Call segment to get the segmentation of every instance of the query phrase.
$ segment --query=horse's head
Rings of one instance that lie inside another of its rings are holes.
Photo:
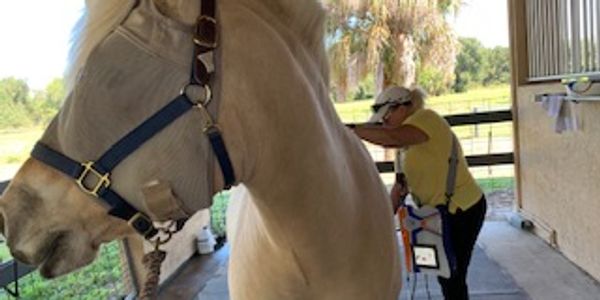
[[[18,173],[0,200],[0,214],[9,246],[15,257],[35,265],[41,264],[43,276],[51,277],[66,273],[91,261],[100,243],[136,232],[146,236],[152,235],[152,230],[139,226],[139,212],[155,220],[178,219],[210,206],[213,194],[232,182],[229,173],[235,173],[235,181],[244,183],[249,187],[260,187],[268,197],[271,187],[281,187],[281,175],[290,163],[290,157],[297,157],[293,164],[300,165],[314,155],[311,145],[336,142],[325,140],[344,130],[327,98],[327,76],[321,6],[315,1],[306,2],[287,0],[219,0],[217,52],[207,53],[197,47],[211,48],[211,41],[193,39],[213,29],[212,18],[197,18],[200,0],[173,1],[155,0],[88,0],[88,13],[76,43],[74,76],[67,83],[71,88],[65,103],[42,137],[39,145]],[[205,84],[194,76],[198,89],[188,89],[187,99],[180,100],[180,90],[190,82],[192,65],[201,62],[207,72],[213,71],[210,61],[216,62],[214,73],[207,84],[212,87],[213,101],[206,105],[208,111],[189,105],[207,100]],[[123,144],[121,140],[148,120],[154,124]],[[222,140],[214,135],[214,127],[207,127],[208,116],[212,116],[223,134]],[[230,166],[219,157],[219,144],[225,144],[230,156]],[[108,190],[129,203],[122,206]],[[202,22],[202,30],[195,30],[195,21]],[[107,201],[99,200],[100,195],[111,195]],[[154,119],[155,115],[166,108],[167,112]]]
[[[98,1],[90,7],[109,13],[112,5],[121,6],[123,11],[114,12],[116,25],[106,31],[90,51],[80,51],[86,56],[63,106],[45,132],[32,156],[18,172],[0,200],[0,225],[14,257],[26,263],[41,266],[41,274],[46,277],[55,277],[87,264],[93,260],[100,244],[136,232],[148,238],[155,235],[148,218],[159,221],[183,218],[211,205],[213,193],[223,188],[220,170],[204,130],[210,117],[216,119],[218,102],[205,103],[208,92],[203,87],[209,84],[193,79],[197,89],[181,89],[190,85],[190,65],[197,50],[193,44],[194,27],[168,18],[159,12],[152,1],[140,1],[135,9],[120,1]],[[107,21],[106,15],[87,21],[86,27],[103,26]],[[197,103],[204,103],[206,110],[196,107]],[[213,75],[210,86],[216,81]],[[220,173],[213,176],[215,169]]]
[[[34,160],[29,160],[22,168],[9,187],[0,201],[0,228],[7,239],[7,242],[13,256],[23,262],[32,265],[40,265],[40,273],[45,277],[54,277],[90,263],[94,258],[100,244],[130,232],[126,223],[114,221],[106,217],[106,209],[82,193],[59,173]]]

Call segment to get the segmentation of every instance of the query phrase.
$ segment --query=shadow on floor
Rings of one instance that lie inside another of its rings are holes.
[[[530,299],[557,300],[571,299],[584,300],[599,300],[600,285],[594,280],[537,237],[529,233],[517,229],[502,221],[486,221],[475,250],[468,277],[471,299],[478,300],[526,300]],[[160,299],[229,300],[226,269],[229,250],[227,246],[208,257],[199,256],[194,258],[173,281],[169,288],[161,293]],[[431,299],[443,299],[436,278],[427,278]],[[423,275],[419,275],[415,291],[415,299],[428,299]],[[400,300],[411,299],[410,295],[413,281],[408,282],[404,279]],[[204,264],[196,263],[203,258]]]

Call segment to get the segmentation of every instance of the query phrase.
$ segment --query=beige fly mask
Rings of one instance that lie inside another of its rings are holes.
[[[190,80],[190,72],[193,55],[192,35],[194,28],[164,17],[154,6],[152,1],[141,1],[114,31],[104,38],[93,50],[78,75],[77,80],[64,105],[42,137],[41,142],[77,161],[84,162],[96,160],[121,138],[170,102]],[[189,215],[198,210],[209,206],[214,192],[213,175],[214,154],[202,130],[207,117],[193,108],[177,119],[121,162],[111,174],[111,188],[120,194],[139,210],[144,211],[157,220],[178,219]],[[217,102],[215,98],[207,107],[214,119],[217,112]],[[218,91],[218,82],[212,82],[213,91]],[[218,94],[213,92],[213,97],[218,98]]]

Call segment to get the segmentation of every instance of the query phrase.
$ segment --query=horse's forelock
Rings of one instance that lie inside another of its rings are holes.
[[[74,28],[72,34],[71,49],[69,55],[69,66],[66,73],[66,80],[68,92],[73,88],[77,76],[92,50],[108,34],[118,26],[136,4],[137,0],[85,0],[86,7],[84,13]]]

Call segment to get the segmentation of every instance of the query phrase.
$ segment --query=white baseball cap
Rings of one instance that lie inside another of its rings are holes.
[[[368,122],[371,123],[379,123],[383,122],[383,117],[387,114],[390,109],[399,105],[403,105],[411,102],[411,98],[410,96],[411,92],[409,89],[402,87],[394,86],[388,88],[381,93],[376,99],[374,105],[372,105],[373,114]]]

